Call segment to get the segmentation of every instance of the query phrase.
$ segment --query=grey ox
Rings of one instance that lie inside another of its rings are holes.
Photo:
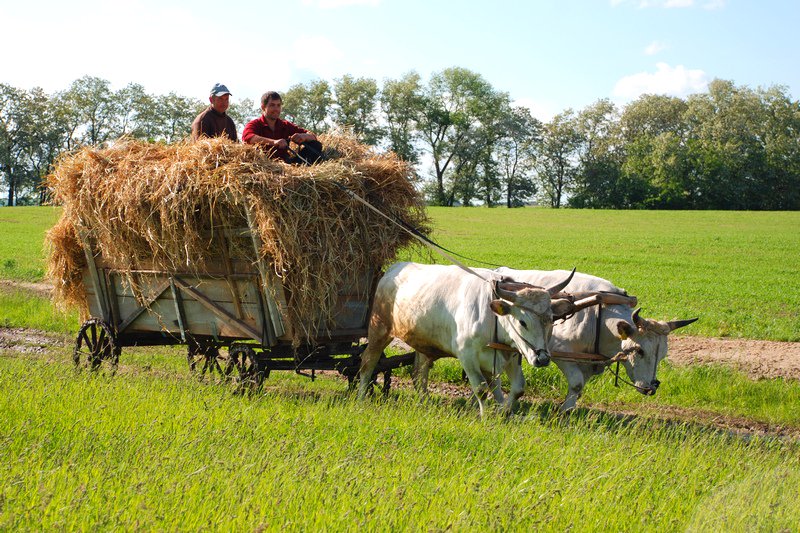
[[[554,352],[598,353],[610,359],[622,351],[621,361],[630,380],[639,392],[648,395],[654,395],[660,383],[657,378],[658,365],[668,354],[668,333],[693,322],[698,318],[666,322],[641,318],[629,305],[621,304],[602,305],[596,305],[577,311],[573,317],[555,324],[550,349]],[[573,409],[582,393],[585,383],[592,377],[603,372],[605,365],[578,363],[554,357],[554,362],[563,373],[568,381],[568,393],[561,407],[562,411]],[[624,290],[601,278],[577,272],[565,289],[571,293],[600,291],[620,295],[628,295]],[[519,281],[534,284],[547,284],[566,275],[565,271],[514,270],[502,267],[496,270]],[[599,329],[599,338],[597,334],[598,314],[600,312]]]
[[[506,412],[510,412],[514,402],[524,393],[525,381],[517,355],[491,349],[487,345],[493,342],[508,344],[521,353],[534,367],[549,364],[550,356],[548,346],[553,327],[553,315],[560,316],[572,311],[575,306],[567,299],[551,300],[551,296],[561,291],[571,279],[569,272],[547,289],[511,283],[495,285],[503,276],[489,269],[473,269],[482,279],[456,266],[427,265],[412,263],[397,263],[390,267],[379,282],[375,294],[368,335],[368,345],[362,356],[360,371],[359,396],[363,398],[372,385],[372,375],[382,353],[393,337],[402,340],[429,361],[444,357],[457,357],[469,380],[473,392],[478,401],[481,417],[485,411],[485,395],[489,389]],[[506,371],[511,383],[511,390],[505,399],[500,389],[498,374]]]

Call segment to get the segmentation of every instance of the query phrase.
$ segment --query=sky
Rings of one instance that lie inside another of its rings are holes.
[[[579,110],[604,97],[622,106],[647,92],[682,97],[704,91],[711,80],[720,78],[753,88],[783,85],[794,100],[800,98],[800,50],[797,26],[800,21],[800,0],[509,0],[498,2],[423,0],[306,0],[260,1],[100,0],[40,1],[0,0],[0,45],[4,51],[0,66],[0,82],[28,90],[38,85],[49,92],[63,90],[85,74],[109,80],[114,91],[134,81],[153,94],[176,93],[205,101],[214,82],[225,83],[235,98],[257,100],[265,90],[284,91],[295,84],[319,78],[331,81],[346,74],[378,80],[397,79],[413,69],[427,82],[431,75],[450,67],[463,67],[479,74],[497,90],[507,92],[515,103],[529,107],[543,121],[568,108]]]

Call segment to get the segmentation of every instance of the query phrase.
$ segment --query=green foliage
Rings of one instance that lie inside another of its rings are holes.
[[[352,131],[361,142],[371,145],[377,145],[383,134],[378,124],[377,112],[378,108],[378,84],[373,78],[355,78],[349,74],[334,80],[335,104],[332,109],[332,118],[336,124]]]
[[[426,84],[413,70],[397,80],[385,80],[381,88],[373,78],[356,78],[347,74],[332,81],[314,80],[290,87],[284,96],[286,117],[314,132],[325,132],[335,127],[349,129],[364,143],[395,151],[425,178],[424,191],[431,204],[443,206],[504,203],[509,207],[520,206],[536,194],[539,201],[553,207],[569,206],[583,208],[800,210],[800,102],[792,100],[783,86],[755,90],[724,80],[714,80],[707,91],[684,99],[659,95],[644,95],[620,110],[604,98],[578,111],[567,109],[543,125],[526,110],[512,107],[510,98],[477,73],[457,66],[433,73]],[[122,135],[158,142],[175,142],[187,138],[193,118],[208,104],[172,93],[162,96],[147,94],[142,86],[134,83],[114,92],[107,80],[87,75],[73,82],[67,90],[50,96],[37,87],[28,92],[0,83],[0,177],[8,190],[8,204],[27,205],[47,201],[41,185],[58,154],[89,144],[107,143]],[[240,126],[260,113],[251,100],[234,100],[228,112]],[[431,168],[421,168],[422,153],[430,155]]]
[[[308,130],[317,133],[324,133],[330,128],[326,122],[333,100],[330,85],[326,80],[315,80],[307,83],[294,85],[282,96],[284,112],[288,119]]]

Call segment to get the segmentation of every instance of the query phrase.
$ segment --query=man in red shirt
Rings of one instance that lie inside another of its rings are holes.
[[[270,152],[271,157],[282,160],[288,163],[313,163],[322,158],[322,145],[317,139],[316,135],[300,127],[293,123],[280,118],[282,110],[282,98],[276,91],[270,91],[261,96],[262,116],[247,123],[242,134],[242,139],[244,143],[259,145]],[[292,154],[289,147],[289,141],[303,146],[298,154]]]

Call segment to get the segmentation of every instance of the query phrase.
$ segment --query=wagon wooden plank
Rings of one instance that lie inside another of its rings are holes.
[[[174,281],[180,288],[193,296],[197,301],[206,306],[207,309],[225,321],[232,327],[240,331],[250,338],[257,341],[261,341],[261,335],[259,331],[248,324],[238,319],[231,313],[199,292],[190,285],[181,279],[175,276]]]

